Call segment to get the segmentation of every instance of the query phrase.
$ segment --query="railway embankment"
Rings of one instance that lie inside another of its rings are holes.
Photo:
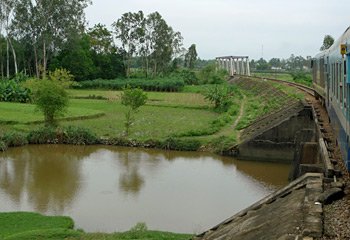
[[[321,103],[308,94],[305,102],[290,101],[282,108],[257,120],[241,132],[239,142],[228,153],[243,159],[254,159],[262,161],[280,161],[293,163],[290,177],[291,181],[289,185],[277,191],[205,232],[196,236],[196,239],[288,239],[346,239],[350,236],[349,227],[349,182],[348,173],[343,163],[337,143],[328,120],[327,114]]]

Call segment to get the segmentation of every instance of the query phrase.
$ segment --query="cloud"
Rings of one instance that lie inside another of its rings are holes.
[[[125,12],[134,12],[141,10],[146,14],[158,11],[173,29],[181,32],[184,38],[185,48],[192,43],[196,43],[199,57],[207,59],[222,55],[229,55],[233,54],[248,55],[255,59],[262,57],[262,44],[264,48],[264,57],[268,59],[274,57],[288,58],[292,54],[305,56],[316,54],[323,40],[324,35],[331,34],[334,38],[338,38],[349,24],[348,11],[347,13],[348,2],[344,0],[333,1],[319,0],[252,0],[248,1],[228,0],[138,0],[119,1],[107,0],[93,0],[93,5],[87,9],[87,18],[91,25],[98,23],[102,23],[108,26],[115,21]]]

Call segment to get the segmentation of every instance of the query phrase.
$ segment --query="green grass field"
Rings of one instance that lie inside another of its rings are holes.
[[[289,81],[293,81],[293,78],[291,74],[287,73],[253,73],[252,75],[257,77],[261,77],[277,79],[282,80]]]
[[[65,239],[76,240],[74,239],[85,240],[107,240],[105,239],[114,240],[130,239],[157,240],[180,240],[189,239],[192,235],[155,231],[150,231],[146,229],[140,229],[134,228],[127,232],[107,234],[103,233],[85,233],[82,231],[73,229],[74,223],[72,219],[68,217],[54,216],[45,216],[37,213],[23,212],[13,212],[11,213],[0,213],[0,239],[7,240],[40,240],[53,239],[58,240]]]
[[[234,138],[238,129],[240,129],[274,106],[265,106],[265,102],[259,102],[259,97],[247,95],[246,103],[244,114],[238,124],[239,128],[233,128],[231,127],[237,116],[241,103],[241,96],[235,96],[236,113],[230,115],[230,119],[226,124],[222,124],[213,128],[213,123],[221,118],[227,118],[222,114],[218,113],[213,110],[213,105],[205,99],[201,93],[209,86],[186,86],[183,92],[168,93],[162,92],[147,92],[148,100],[145,106],[141,107],[139,112],[135,115],[136,120],[131,129],[131,133],[129,137],[140,141],[151,140],[161,140],[172,136],[189,137],[196,138],[205,144],[218,137],[225,136]],[[70,100],[69,108],[65,115],[60,118],[60,125],[65,126],[71,125],[88,128],[98,136],[111,138],[123,136],[124,130],[124,125],[126,108],[120,103],[120,91],[86,90],[69,90]],[[0,102],[0,133],[12,130],[23,132],[25,133],[43,126],[43,116],[40,112],[35,110],[35,106],[30,104],[24,104]]]
[[[0,118],[0,123],[10,122],[14,124],[27,124],[34,123],[40,121],[44,121],[43,115],[38,111],[36,109],[35,105],[30,104],[12,103],[4,102],[0,102],[0,109],[1,113]],[[103,114],[103,111],[97,110],[99,109],[84,108],[77,106],[73,106],[73,103],[68,109],[65,115],[60,118],[62,120],[70,118],[87,118],[92,117]]]
[[[192,130],[199,131],[197,130],[208,128],[213,121],[220,115],[210,109],[211,104],[205,100],[201,94],[193,93],[175,93],[149,92],[147,104],[139,109],[141,110],[136,114],[136,121],[132,127],[132,131],[130,137],[138,140],[157,139],[162,139],[175,134],[186,132]],[[117,137],[123,134],[126,108],[121,104],[118,97],[121,92],[115,91],[68,90],[71,97],[69,107],[67,112],[61,119],[60,124],[65,126],[68,125],[79,126],[88,128],[99,136],[110,137]],[[6,103],[0,102],[1,122],[0,131],[15,130],[23,132],[28,132],[43,125],[44,124],[33,124],[38,121],[43,121],[43,116],[39,111],[35,111],[35,106],[30,104]],[[76,99],[73,97],[87,97],[92,96],[101,96],[108,99]]]

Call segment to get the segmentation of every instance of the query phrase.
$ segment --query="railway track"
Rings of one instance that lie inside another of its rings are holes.
[[[250,78],[258,79],[261,80],[265,80],[280,83],[297,88],[302,91],[312,96],[315,96],[314,89],[310,87],[300,84],[288,81],[282,80],[277,79],[269,78],[260,77],[250,76]]]

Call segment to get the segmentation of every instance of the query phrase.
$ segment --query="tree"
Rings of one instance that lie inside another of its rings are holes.
[[[270,58],[269,64],[271,67],[280,68],[281,66],[281,60],[278,58],[272,58],[271,60]]]
[[[115,45],[113,39],[113,33],[108,30],[103,24],[98,24],[88,30],[88,34],[87,32],[90,42],[90,46],[91,56],[95,66],[96,70],[94,78],[112,79],[121,76],[125,76],[125,68],[123,62],[123,57],[122,52]]]
[[[140,11],[136,13],[127,12],[129,13],[123,13],[122,17],[112,24],[116,33],[116,38],[120,40],[122,45],[122,48],[125,52],[125,60],[126,74],[129,78],[130,72],[131,60],[134,55],[137,51],[140,46],[140,44],[143,40],[144,33],[145,29],[144,24],[145,26],[145,20],[143,12]]]
[[[122,48],[125,53],[125,63],[127,76],[130,76],[131,60],[136,57],[141,57],[144,66],[144,70],[147,76],[151,74],[154,76],[167,71],[172,59],[176,57],[182,50],[182,37],[180,32],[174,32],[173,30],[166,22],[158,12],[151,13],[145,19],[143,12],[141,11],[135,13],[126,13],[113,24],[116,34],[116,38],[120,40]]]
[[[166,22],[158,12],[154,12],[147,16],[147,24],[151,30],[150,34],[151,44],[150,62],[152,69],[154,77],[160,73],[166,72],[172,59],[177,52],[177,50],[181,49],[182,41],[182,37],[180,32],[174,32],[173,30]]]
[[[256,62],[256,69],[259,70],[268,70],[270,67],[268,63],[265,59],[261,58],[257,61]]]
[[[143,92],[143,90],[139,88],[134,88],[134,89],[129,86],[127,86],[127,87],[123,89],[123,91],[121,95],[121,103],[128,108],[125,114],[126,119],[125,124],[125,135],[129,137],[130,129],[130,128],[133,124],[135,120],[134,116],[138,111],[141,106],[145,105],[145,104],[147,100],[147,94]]]
[[[197,61],[197,56],[196,45],[194,44],[192,44],[189,48],[185,56],[185,67],[187,67],[191,69],[193,69],[195,65],[196,59]]]
[[[50,66],[50,70],[54,70],[57,68],[63,68],[69,70],[72,75],[73,73],[75,80],[80,81],[84,80],[93,79],[96,74],[97,70],[95,66],[92,58],[92,54],[90,50],[90,41],[88,35],[74,35],[76,36],[71,36],[70,40],[65,43],[62,47],[61,51],[52,59]]]
[[[219,84],[224,83],[228,76],[228,72],[224,69],[219,69],[217,70],[215,63],[214,63],[206,65],[204,68],[202,68],[198,74],[199,79],[202,85],[203,84]]]
[[[44,115],[45,121],[45,125],[50,126],[57,126],[57,116],[62,115],[68,106],[68,102],[69,98],[67,93],[62,85],[56,81],[44,79],[42,80],[34,80],[31,86],[32,88],[34,102],[37,107]]]
[[[13,27],[16,31],[18,36],[21,36],[30,40],[35,58],[35,62],[37,77],[41,72],[44,79],[46,74],[48,60],[50,56],[55,54],[61,45],[63,43],[69,39],[70,35],[75,32],[83,32],[85,20],[84,15],[84,10],[90,2],[89,0],[72,0],[68,1],[64,0],[19,0],[16,5],[13,23]]]
[[[334,38],[330,35],[325,35],[323,42],[323,44],[320,48],[321,51],[328,49],[332,46],[334,42]]]
[[[213,87],[208,88],[206,92],[203,93],[204,97],[212,103],[214,104],[214,108],[217,109],[224,111],[226,111],[228,108],[232,103],[231,99],[230,101],[231,93],[230,91],[226,86],[222,85],[216,85]]]
[[[12,40],[12,32],[10,28],[11,26],[15,4],[15,2],[11,0],[2,0],[0,3],[0,34],[2,29],[2,25],[4,25],[4,28],[6,36],[6,75],[8,79],[10,76],[10,67],[9,52],[10,47],[12,52],[14,62],[15,74],[17,74],[18,73],[17,60],[16,52],[13,45]]]

